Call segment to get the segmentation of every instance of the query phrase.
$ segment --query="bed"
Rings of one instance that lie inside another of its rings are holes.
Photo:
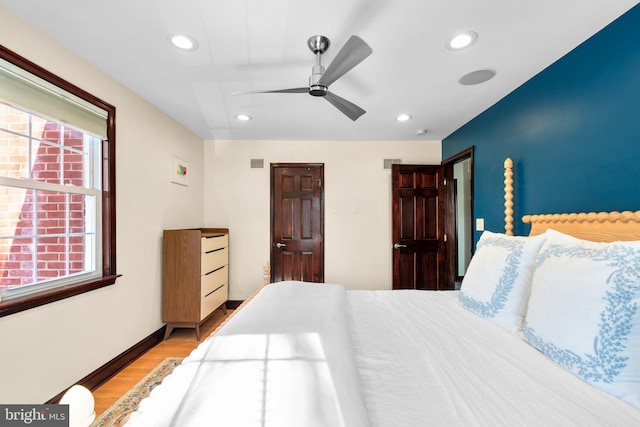
[[[639,426],[640,418],[640,220],[640,212],[588,214],[534,215],[523,219],[532,224],[530,236],[512,236],[507,233],[483,232],[460,291],[351,291],[338,284],[283,282],[265,285],[208,338],[145,399],[126,425],[130,427],[193,426],[375,426]],[[506,198],[506,217],[513,215]]]

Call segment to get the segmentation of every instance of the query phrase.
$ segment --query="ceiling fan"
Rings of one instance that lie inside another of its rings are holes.
[[[328,90],[330,85],[361,62],[372,53],[372,49],[360,38],[353,34],[326,69],[321,63],[321,55],[326,52],[330,45],[330,41],[327,37],[320,35],[309,37],[307,44],[310,49],[316,56],[316,64],[312,69],[312,74],[309,78],[309,87],[304,87],[276,90],[257,91],[238,93],[233,95],[260,93],[308,93],[313,96],[323,97],[335,107],[354,121],[367,111]]]

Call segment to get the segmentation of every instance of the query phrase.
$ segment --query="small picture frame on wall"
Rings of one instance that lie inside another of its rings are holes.
[[[189,163],[179,158],[172,154],[171,182],[184,186],[188,186],[189,178]]]

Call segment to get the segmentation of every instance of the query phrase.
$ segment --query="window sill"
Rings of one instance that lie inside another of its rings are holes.
[[[121,275],[113,275],[109,276],[104,276],[99,279],[86,282],[73,284],[35,294],[0,302],[0,317],[2,317],[13,314],[50,303],[114,284],[116,280]]]

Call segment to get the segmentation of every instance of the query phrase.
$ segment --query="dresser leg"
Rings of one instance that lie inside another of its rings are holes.
[[[167,324],[163,340],[167,340],[171,334],[174,328],[170,323],[168,324]]]
[[[200,324],[196,324],[195,326],[196,336],[197,340],[200,341]]]

